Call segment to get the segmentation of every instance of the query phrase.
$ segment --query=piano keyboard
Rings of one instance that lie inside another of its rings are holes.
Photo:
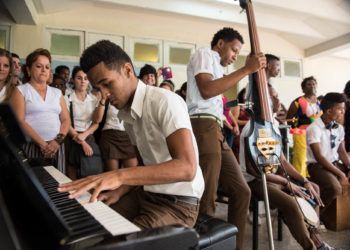
[[[77,241],[89,237],[106,234],[110,233],[113,236],[125,234],[140,231],[138,227],[120,215],[115,211],[101,201],[90,203],[88,202],[91,195],[89,193],[85,193],[76,199],[69,199],[67,193],[59,193],[57,190],[58,184],[70,182],[71,180],[57,169],[52,166],[41,168],[35,168],[35,172],[39,180],[48,194],[55,206],[61,214],[61,216],[68,226],[72,233],[71,237]],[[65,244],[65,242],[61,242],[61,244]]]

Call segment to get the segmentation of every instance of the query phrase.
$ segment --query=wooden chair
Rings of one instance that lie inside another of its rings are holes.
[[[350,229],[350,188],[349,186],[347,193],[339,196],[327,207],[325,211],[322,211],[321,217],[321,221],[323,221],[323,222],[328,229],[336,231],[342,231],[340,230]]]

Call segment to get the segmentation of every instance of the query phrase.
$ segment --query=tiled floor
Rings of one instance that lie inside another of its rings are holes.
[[[275,250],[283,249],[284,250],[297,250],[302,249],[298,243],[294,239],[291,235],[288,228],[283,224],[283,241],[277,241],[277,220],[276,216],[272,216],[273,229]],[[322,239],[326,241],[330,245],[340,247],[344,250],[350,250],[350,230],[340,231],[342,232],[335,232],[328,229],[326,233],[321,233]],[[261,224],[259,227],[259,250],[269,250],[268,237],[267,233],[267,229],[264,215],[261,219]],[[248,250],[252,250],[252,227],[247,218],[247,223],[245,241],[245,245],[244,249]],[[217,203],[217,208],[216,217],[226,220],[227,210],[227,204]]]

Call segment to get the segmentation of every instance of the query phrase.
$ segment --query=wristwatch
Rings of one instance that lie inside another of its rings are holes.
[[[65,137],[65,135],[61,133],[57,134],[57,135],[54,139],[57,143],[61,145],[64,141]]]

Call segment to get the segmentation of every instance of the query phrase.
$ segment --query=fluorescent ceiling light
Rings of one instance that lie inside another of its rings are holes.
[[[235,5],[239,5],[239,0],[216,0],[217,2],[221,2]]]

